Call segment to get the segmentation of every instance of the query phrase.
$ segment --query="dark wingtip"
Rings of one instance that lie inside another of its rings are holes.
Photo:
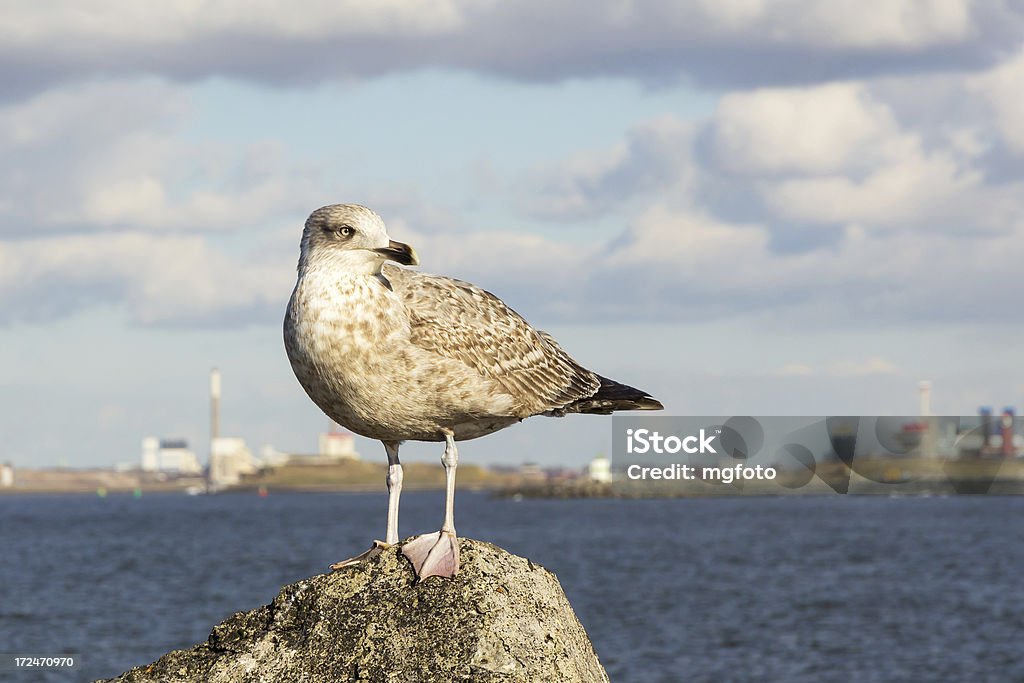
[[[576,412],[602,414],[609,414],[616,411],[647,410],[664,410],[663,404],[646,393],[633,387],[599,376],[601,383],[596,393],[589,397],[581,399],[566,407],[568,412]]]
[[[659,401],[650,396],[644,396],[636,401],[636,405],[635,410],[664,410],[663,404]]]

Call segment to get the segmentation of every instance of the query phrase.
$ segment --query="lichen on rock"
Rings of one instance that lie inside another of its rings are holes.
[[[461,571],[452,579],[433,577],[417,584],[411,566],[393,546],[368,562],[285,586],[271,604],[236,614],[214,627],[207,641],[186,650],[174,650],[149,665],[134,668],[107,683],[263,683],[277,681],[316,683],[351,681],[418,683],[469,681],[476,683],[558,681],[580,683],[609,681],[584,630],[577,619],[554,574],[536,564],[484,542],[460,538]]]

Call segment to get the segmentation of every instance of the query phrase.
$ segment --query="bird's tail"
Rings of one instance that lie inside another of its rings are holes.
[[[616,411],[633,410],[663,410],[664,406],[657,400],[645,392],[598,375],[601,383],[596,393],[589,397],[580,399],[563,408],[566,413],[572,412],[594,414],[610,414]]]

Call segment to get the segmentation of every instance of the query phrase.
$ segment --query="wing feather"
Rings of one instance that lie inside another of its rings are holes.
[[[565,352],[549,334],[535,329],[513,310],[492,294],[467,282],[403,269],[388,264],[382,271],[409,311],[411,341],[414,345],[442,356],[460,361],[481,375],[497,382],[513,399],[522,416],[558,410],[577,400],[594,395],[600,386],[600,377],[580,365]]]

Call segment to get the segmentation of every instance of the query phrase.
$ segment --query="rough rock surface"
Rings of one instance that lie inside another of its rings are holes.
[[[526,681],[607,682],[608,678],[555,576],[542,567],[485,542],[460,538],[461,570],[453,580],[433,577],[417,584],[410,564],[392,547],[367,563],[286,585],[272,604],[236,614],[214,627],[208,640],[189,649],[170,652],[153,663],[130,670],[109,682],[211,683],[364,681],[401,683],[467,681],[477,683]]]

